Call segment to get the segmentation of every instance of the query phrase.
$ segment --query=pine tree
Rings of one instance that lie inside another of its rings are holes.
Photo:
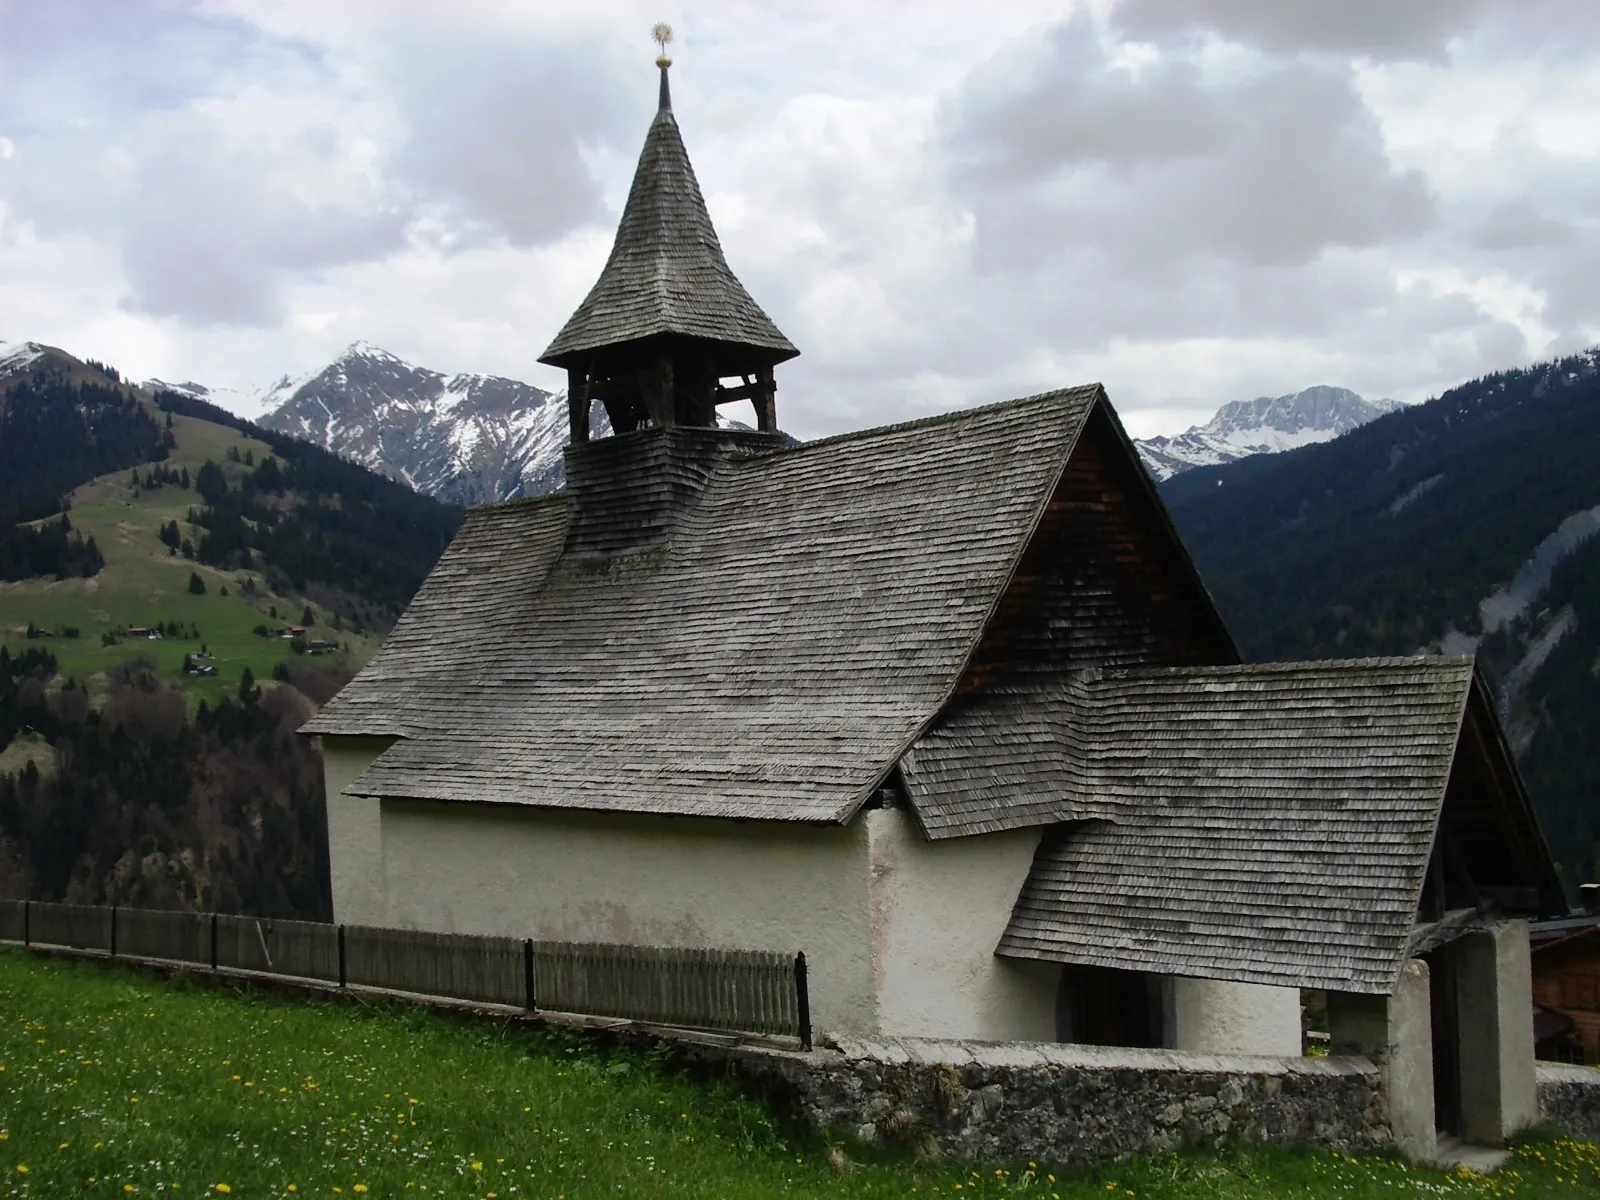
[[[192,572],[189,580],[188,589],[191,594],[202,595],[206,594],[206,587],[204,582],[197,572]]]

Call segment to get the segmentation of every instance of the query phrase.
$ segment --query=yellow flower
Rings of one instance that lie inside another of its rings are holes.
[[[125,1194],[131,1194],[136,1190],[133,1184],[124,1184],[122,1189]]]
[[[287,1186],[287,1191],[292,1192],[297,1192],[297,1185],[292,1183]]]
[[[225,1183],[217,1183],[215,1186],[215,1190],[219,1193],[225,1195],[231,1193],[231,1188]]]
[[[356,1194],[365,1194],[368,1190],[367,1185],[358,1182],[352,1189]]]
[[[28,1168],[26,1164],[18,1164],[16,1168],[17,1173],[25,1175],[28,1174]]]
[[[483,1163],[480,1161],[474,1161],[471,1165],[471,1169],[476,1172],[482,1172],[483,1168]]]
[[[69,1148],[70,1143],[63,1143],[58,1146],[58,1150],[65,1150]]]

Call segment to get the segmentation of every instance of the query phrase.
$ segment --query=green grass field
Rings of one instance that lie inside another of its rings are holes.
[[[1128,1200],[1512,1196],[1538,1198],[1600,1195],[1600,1161],[1595,1146],[1552,1137],[1527,1142],[1509,1167],[1491,1178],[1415,1168],[1385,1156],[1354,1158],[1324,1150],[1256,1150],[1147,1158],[1082,1172],[1050,1171],[1044,1164],[968,1164],[893,1158],[830,1165],[828,1144],[784,1135],[760,1105],[725,1086],[698,1085],[639,1052],[604,1052],[566,1031],[511,1031],[490,1022],[462,1023],[394,1004],[333,1003],[219,990],[100,964],[44,959],[0,948],[0,1193],[12,1196],[439,1196],[480,1198],[723,1197],[1033,1196]]]
[[[269,680],[274,667],[291,654],[286,641],[254,635],[254,626],[298,623],[304,602],[267,593],[258,573],[219,571],[170,554],[157,535],[166,522],[177,519],[186,536],[197,541],[201,531],[184,525],[187,512],[204,504],[198,493],[173,486],[135,492],[129,485],[130,472],[120,470],[75,490],[69,515],[76,531],[96,539],[107,564],[94,578],[0,583],[0,642],[14,652],[36,644],[56,654],[62,673],[94,687],[94,679],[136,653],[155,659],[163,675],[181,684],[192,704],[236,689],[245,666],[260,680]],[[226,461],[229,448],[250,453],[257,463],[270,454],[270,447],[223,426],[178,415],[172,424],[176,445],[165,465],[175,471],[187,467],[192,478],[207,459],[217,462],[233,480],[249,468]],[[102,646],[102,633],[172,621],[199,628],[199,639],[125,640],[115,646]],[[317,625],[310,635],[348,644],[354,662],[366,662],[381,639]],[[181,671],[186,654],[200,649],[203,642],[211,654],[216,677],[185,677]],[[54,632],[67,625],[82,630],[77,638],[47,637],[32,642],[25,637],[29,624]],[[198,573],[207,587],[204,596],[189,593],[190,573]],[[252,598],[240,594],[245,577],[254,577],[261,590]]]

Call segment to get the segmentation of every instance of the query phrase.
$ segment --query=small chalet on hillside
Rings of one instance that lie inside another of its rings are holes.
[[[798,353],[729,270],[678,132],[662,63],[660,101],[603,275],[543,356],[568,372],[571,434],[563,493],[474,510],[373,662],[305,728],[324,740],[335,912],[339,921],[583,941],[806,951],[819,1030],[997,1040],[1061,1040],[1222,1052],[1301,1053],[1300,988],[1326,989],[1336,1047],[1404,1056],[1419,1123],[1493,1141],[1533,1116],[1526,915],[1564,909],[1544,844],[1485,688],[1469,659],[1429,658],[1243,665],[1103,389],[1095,384],[791,447],[777,429],[775,367]],[[718,427],[720,405],[751,404],[756,428]],[[592,440],[588,414],[601,404],[615,434]]]

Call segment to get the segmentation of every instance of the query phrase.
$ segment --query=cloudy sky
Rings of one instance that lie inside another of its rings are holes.
[[[780,371],[780,416],[804,437],[1100,379],[1136,434],[1177,431],[1225,401],[1328,383],[1415,401],[1475,375],[1600,342],[1600,5],[1591,0],[1045,0],[808,3],[593,0],[0,0],[0,340],[42,340],[145,376],[248,389],[322,365],[359,338],[441,371],[481,370],[559,385],[535,359],[597,276],[655,100],[651,22],[674,23],[674,106],[731,264],[803,355]]]

